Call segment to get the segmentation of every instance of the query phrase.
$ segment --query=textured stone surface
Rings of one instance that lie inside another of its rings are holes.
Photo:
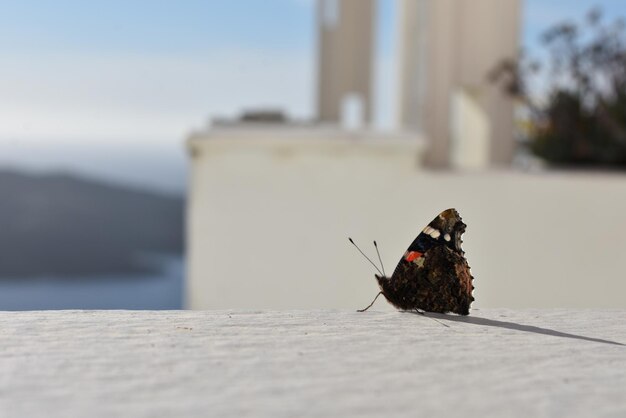
[[[626,417],[626,346],[614,343],[626,343],[626,310],[599,311],[545,310],[473,310],[470,317],[434,315],[430,317],[398,312],[294,311],[281,312],[177,311],[69,311],[0,313],[0,417],[214,416],[419,416],[591,416]]]

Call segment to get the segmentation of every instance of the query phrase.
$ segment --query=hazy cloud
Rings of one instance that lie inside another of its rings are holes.
[[[180,138],[187,131],[204,123],[209,115],[235,115],[244,108],[268,106],[281,108],[298,117],[311,117],[313,109],[314,57],[306,51],[298,54],[277,51],[231,50],[208,53],[204,56],[85,54],[11,57],[9,64],[0,68],[0,108],[4,120],[0,127],[0,138],[24,137],[77,138],[81,140],[91,137],[123,138],[136,137]]]

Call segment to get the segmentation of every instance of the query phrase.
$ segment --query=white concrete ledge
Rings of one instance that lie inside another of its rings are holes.
[[[425,150],[426,142],[420,134],[407,131],[382,132],[369,130],[343,130],[332,126],[316,125],[293,126],[287,125],[263,125],[248,124],[237,127],[227,128],[215,128],[205,132],[198,132],[191,134],[187,142],[187,148],[193,158],[203,154],[212,157],[224,155],[251,154],[256,155],[277,154],[285,158],[285,152],[290,156],[304,155],[308,157],[315,155],[340,157],[351,156],[367,156],[379,159],[391,156],[397,158],[410,160],[412,168],[417,168],[421,160],[421,153]]]
[[[527,416],[609,417],[626,416],[626,345],[626,310],[474,310],[469,317],[429,315],[434,318],[399,312],[296,311],[276,312],[206,311],[65,311],[0,313],[0,417],[49,417],[246,416],[288,417],[295,416],[452,416]]]

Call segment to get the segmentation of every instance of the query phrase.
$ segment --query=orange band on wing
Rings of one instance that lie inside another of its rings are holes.
[[[415,251],[411,251],[406,254],[405,259],[406,261],[411,262],[421,257],[423,254],[419,252]]]

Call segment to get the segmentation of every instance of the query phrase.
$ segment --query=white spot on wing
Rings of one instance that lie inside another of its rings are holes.
[[[437,239],[441,234],[439,230],[433,229],[430,234],[431,237],[435,239]]]
[[[444,236],[444,238],[446,241],[450,241],[451,239],[450,235],[446,233]]]

